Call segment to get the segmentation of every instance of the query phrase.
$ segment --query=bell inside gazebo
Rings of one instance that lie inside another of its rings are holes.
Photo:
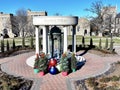
[[[49,50],[50,54],[50,57],[53,58],[59,59],[61,56],[63,52],[63,33],[62,33],[60,28],[55,26],[52,28],[51,29],[49,35],[48,33],[49,37],[49,48],[50,52]]]

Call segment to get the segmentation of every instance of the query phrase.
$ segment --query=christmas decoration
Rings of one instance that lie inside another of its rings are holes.
[[[57,68],[54,66],[52,66],[49,71],[51,75],[52,74],[54,74],[52,75],[57,74]]]
[[[34,65],[34,72],[35,74],[39,72],[38,69],[39,56],[40,55],[36,54],[36,57]]]
[[[61,66],[61,64],[58,64],[56,67],[60,73],[62,71]]]
[[[54,75],[55,74],[57,73],[57,67],[56,69],[57,61],[57,60],[53,58],[51,58],[49,62],[49,66],[48,69],[50,73]]]
[[[66,54],[65,52],[62,56],[62,59],[61,57],[60,61],[62,72],[64,72],[68,73],[69,71],[69,66],[68,59]],[[63,74],[62,74],[62,75],[66,76]]]
[[[57,64],[57,60],[52,58],[49,62],[49,66],[56,66]]]
[[[46,53],[41,53],[40,56],[40,58],[37,54],[36,57],[37,55],[34,65],[34,69],[38,69],[38,71],[39,73],[40,71],[39,75],[43,76],[46,71],[47,71],[47,68],[48,64],[47,66],[48,60],[45,54]],[[37,70],[33,70],[36,72]],[[42,74],[41,75],[41,73],[42,73]]]
[[[64,76],[67,76],[70,71],[75,72],[78,67],[80,66],[81,60],[81,56],[76,56],[75,53],[67,52],[68,53],[63,53],[61,59],[60,57],[60,61],[57,65],[57,60],[53,58],[50,59],[48,63],[48,59],[46,54],[45,56],[45,53],[40,53],[40,55],[36,54],[36,57],[34,65],[34,71],[35,75],[37,72],[39,76],[43,76],[46,72],[48,72],[53,75],[57,74],[58,72],[62,72],[60,73]]]
[[[75,72],[76,68],[77,60],[74,53],[72,53],[71,60],[71,68],[72,72]]]

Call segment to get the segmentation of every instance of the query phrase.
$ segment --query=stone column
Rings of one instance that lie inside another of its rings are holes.
[[[38,31],[39,27],[40,26],[35,26],[35,30],[36,38],[36,54],[40,55],[39,54],[39,29]]]
[[[47,31],[47,27],[45,26],[41,27],[43,28],[43,51],[46,55],[48,51],[48,42]]]
[[[48,48],[48,52],[46,53],[50,54],[50,33],[48,36],[49,31],[49,27],[47,27],[47,33],[48,43],[47,41],[48,45],[47,44]]]
[[[72,35],[72,52],[76,53],[76,30],[75,26],[73,26]]]
[[[67,51],[68,42],[67,44],[67,27],[66,26],[62,29],[64,29],[64,43],[63,47],[64,45],[63,52],[65,52]]]

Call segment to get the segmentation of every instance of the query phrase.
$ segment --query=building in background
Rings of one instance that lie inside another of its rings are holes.
[[[116,15],[115,22],[116,25],[115,30],[114,32],[116,36],[120,36],[120,13]]]
[[[31,11],[29,8],[27,11],[27,17],[28,23],[26,32],[25,32],[27,36],[34,35],[35,31],[34,33],[35,30],[33,24],[33,17],[36,16],[47,16],[47,12],[45,11]],[[20,36],[22,36],[21,33]],[[41,31],[40,30],[40,32],[41,32]]]
[[[34,16],[47,16],[47,12],[45,11],[32,11],[29,9],[28,8],[27,13],[28,21],[32,23],[32,21]]]
[[[90,21],[86,18],[79,18],[77,27],[75,28],[77,28],[76,31],[76,35],[80,35],[85,36],[85,35],[90,36]]]
[[[2,12],[0,12],[0,36],[2,36],[6,38],[10,37],[14,37],[15,35],[13,32],[14,29],[12,25],[13,14],[5,14]]]
[[[117,13],[117,7],[115,6],[106,6],[108,7],[103,7],[101,14],[102,14],[103,18],[103,25],[101,29],[102,29],[102,34],[105,35],[111,35],[111,33],[114,33],[116,24],[115,25],[115,20]]]
[[[83,17],[79,18],[78,23],[78,25],[76,27],[76,35],[86,36],[90,36],[90,21],[86,18],[81,18]],[[68,35],[72,35],[72,26],[67,27],[69,28],[68,31]]]
[[[118,15],[117,12],[117,7],[115,6],[111,6],[107,7],[103,7],[101,14],[103,15],[103,23],[101,28],[102,32],[102,34],[107,35],[111,35],[109,34],[113,33],[113,35],[119,36],[120,34],[120,12]],[[14,14],[5,14],[2,12],[0,12],[0,36],[4,35],[2,36],[6,37],[10,37],[10,38],[15,36],[16,35],[15,32],[17,31],[13,26],[13,24],[12,24],[14,20],[12,20],[14,16],[12,15]],[[27,12],[27,18],[28,22],[27,26],[26,30],[27,29],[25,33],[28,34],[25,36],[29,36],[34,34],[35,33],[35,29],[33,25],[33,21],[32,21],[34,16],[47,16],[47,12],[45,11],[32,11],[29,9],[25,12]],[[78,25],[76,27],[76,35],[80,35],[85,36],[85,35],[90,36],[92,32],[92,36],[94,32],[95,31],[91,31],[90,21],[86,18],[82,18],[81,16],[78,21]],[[72,26],[69,26],[68,29],[68,35],[72,35]],[[40,30],[40,34],[42,35],[42,30]],[[60,25],[59,28],[61,28],[61,31],[62,29]],[[20,34],[19,34],[20,36],[22,35]],[[53,27],[52,25],[51,28]],[[95,33],[94,35],[96,35]],[[96,29],[97,31],[97,28]]]

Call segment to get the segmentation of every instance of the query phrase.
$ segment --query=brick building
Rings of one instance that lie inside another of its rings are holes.
[[[120,14],[119,12],[116,16],[115,20],[116,22],[115,23],[116,25],[114,33],[117,35],[115,36],[120,36]]]
[[[13,16],[13,14],[5,14],[2,12],[0,12],[0,35],[6,37],[14,37],[16,35],[12,32],[13,30],[12,22]]]
[[[117,7],[115,6],[106,6],[108,7],[103,7],[101,14],[103,15],[103,27],[102,28],[103,32],[102,33],[106,35],[110,35],[111,32],[112,34],[115,30],[115,26],[116,26],[115,22],[115,18],[117,14]]]

